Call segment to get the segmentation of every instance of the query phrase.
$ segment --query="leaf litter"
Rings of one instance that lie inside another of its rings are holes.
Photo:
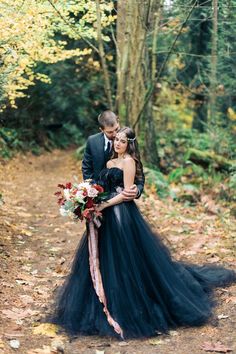
[[[73,151],[55,151],[40,156],[20,155],[14,158],[5,165],[5,169],[0,167],[0,190],[4,197],[4,204],[0,205],[1,259],[0,273],[2,288],[2,301],[0,305],[1,325],[0,352],[8,353],[9,341],[15,340],[20,342],[20,347],[16,351],[29,354],[51,354],[61,352],[94,354],[96,350],[106,354],[123,353],[123,348],[128,354],[154,353],[157,346],[159,354],[181,354],[185,353],[198,354],[203,351],[228,352],[236,350],[234,336],[235,312],[232,307],[236,302],[235,286],[217,292],[220,301],[215,311],[220,324],[216,327],[209,324],[201,328],[178,329],[177,334],[159,335],[153,338],[118,342],[110,338],[104,339],[97,337],[80,337],[72,341],[67,337],[61,337],[56,328],[41,322],[50,309],[55,288],[63,281],[63,277],[67,274],[76,247],[84,231],[84,225],[65,221],[60,218],[53,194],[58,181],[72,180],[75,171],[80,171],[81,163],[73,158]],[[173,253],[176,259],[201,263],[220,263],[235,267],[234,245],[235,239],[235,221],[228,207],[216,203],[211,195],[202,196],[200,201],[193,207],[170,200],[160,200],[150,188],[146,186],[147,197],[141,197],[137,202],[145,216]],[[34,189],[36,193],[29,193],[29,188]]]

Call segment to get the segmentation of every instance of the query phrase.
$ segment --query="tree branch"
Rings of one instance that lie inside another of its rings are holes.
[[[84,36],[80,34],[78,30],[73,27],[70,22],[65,19],[64,17],[56,7],[51,0],[48,0],[48,1],[53,8],[62,20],[73,30],[75,34],[79,35],[82,40],[94,50],[95,50],[95,52],[99,53],[98,49],[87,39],[83,37]]]

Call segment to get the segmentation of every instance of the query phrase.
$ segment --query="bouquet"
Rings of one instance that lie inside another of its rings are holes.
[[[89,179],[85,181],[80,183],[73,183],[69,182],[64,185],[59,183],[58,186],[61,190],[55,193],[58,198],[58,203],[60,206],[60,214],[63,216],[67,216],[75,220],[84,220],[91,221],[95,218],[102,216],[101,212],[96,210],[96,205],[102,202],[107,194],[104,191],[103,187],[97,184],[93,184]]]

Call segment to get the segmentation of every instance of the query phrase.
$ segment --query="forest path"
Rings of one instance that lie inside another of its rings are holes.
[[[56,150],[51,153],[45,153],[40,156],[20,155],[0,166],[0,190],[3,194],[5,203],[0,208],[0,224],[1,240],[0,249],[1,267],[0,271],[1,287],[0,353],[20,353],[24,354],[49,353],[60,353],[73,354],[126,354],[156,353],[165,354],[199,354],[215,345],[215,352],[230,350],[236,352],[236,341],[233,333],[236,326],[236,286],[216,291],[218,303],[215,313],[219,318],[217,324],[196,328],[179,329],[152,339],[120,341],[108,338],[90,337],[80,336],[71,342],[67,337],[55,333],[53,326],[40,326],[40,321],[51,306],[54,290],[68,272],[73,255],[84,229],[84,224],[77,224],[60,216],[54,194],[58,184],[73,180],[75,174],[80,180],[80,163],[74,159],[72,150],[62,151]],[[142,197],[138,203],[146,218],[161,235],[176,257],[197,263],[208,262],[235,266],[233,255],[234,226],[235,222],[227,209],[222,207],[220,214],[208,214],[202,205],[192,208],[170,201],[161,201],[149,190],[149,197]]]

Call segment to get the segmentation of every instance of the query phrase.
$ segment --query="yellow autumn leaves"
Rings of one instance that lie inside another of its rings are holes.
[[[33,328],[33,334],[41,335],[45,335],[51,337],[55,337],[57,334],[59,327],[54,324],[48,323],[41,323],[41,324]]]
[[[6,107],[6,102],[16,108],[16,99],[25,96],[25,90],[30,86],[35,84],[37,79],[46,83],[50,83],[50,79],[45,75],[40,73],[35,73],[35,67],[38,62],[50,63],[54,63],[74,57],[78,59],[86,56],[90,56],[92,52],[92,48],[84,48],[66,49],[67,44],[66,40],[55,40],[55,34],[63,34],[70,38],[80,39],[81,38],[96,39],[96,5],[94,0],[78,1],[65,1],[59,0],[51,2],[44,0],[40,1],[34,0],[20,1],[22,0],[10,0],[6,1],[0,0],[0,55],[1,59],[0,74],[0,83],[2,88],[1,95],[1,111]],[[111,2],[101,1],[101,8],[103,12],[102,19],[102,26],[105,27],[115,20],[115,16],[110,15],[114,4]],[[80,20],[75,20],[77,15]]]

